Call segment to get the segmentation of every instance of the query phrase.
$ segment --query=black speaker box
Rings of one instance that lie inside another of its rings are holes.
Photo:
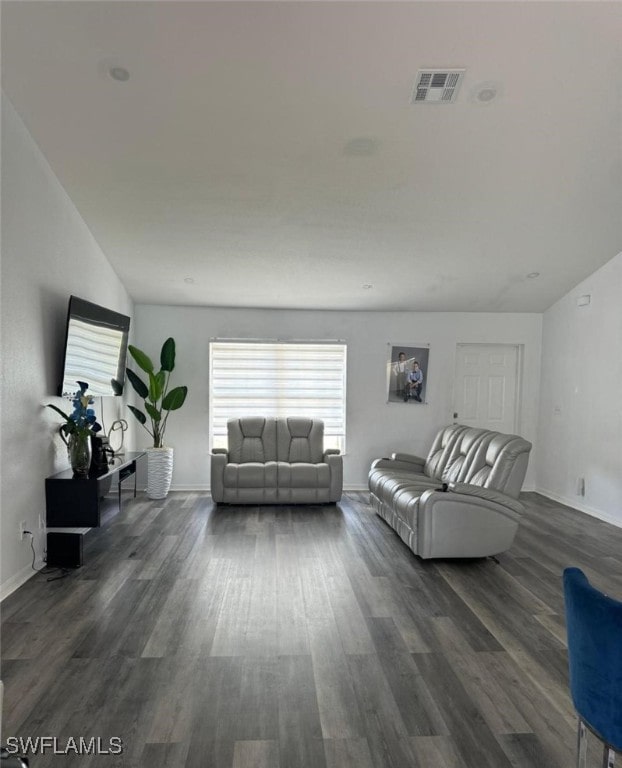
[[[76,568],[81,567],[83,563],[83,535],[78,533],[54,532],[47,532],[47,559],[46,563],[47,567]]]
[[[0,762],[1,768],[28,768],[29,764],[28,759],[17,755],[12,755],[7,752],[5,748],[1,748],[0,753]]]
[[[28,768],[29,764],[28,759],[17,755],[13,755],[8,753],[5,748],[1,748],[0,753],[0,762],[1,768]]]

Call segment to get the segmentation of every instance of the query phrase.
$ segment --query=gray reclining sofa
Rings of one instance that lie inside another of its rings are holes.
[[[323,450],[324,426],[322,420],[306,418],[278,418],[249,417],[228,420],[228,449],[213,449],[211,460],[211,494],[214,502],[232,504],[313,504],[338,502],[341,498],[343,481],[342,457],[336,449]]]
[[[451,425],[441,430],[437,435],[426,459],[403,453],[395,453],[389,458],[378,459],[372,463],[368,480],[372,503],[377,512],[398,534],[414,553],[423,558],[465,558],[489,556],[505,551],[512,544],[523,508],[518,498],[526,472],[531,443],[517,436],[458,425]]]

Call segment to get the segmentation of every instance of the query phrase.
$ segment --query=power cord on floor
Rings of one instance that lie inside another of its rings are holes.
[[[32,570],[43,575],[52,574],[58,574],[46,580],[50,582],[64,578],[69,575],[70,571],[68,569],[56,567],[51,567],[44,565],[40,568],[35,568],[36,556],[36,551],[34,545],[34,536],[32,532],[28,530],[24,530],[22,534],[30,536],[30,543],[33,555],[31,566]]]
[[[62,579],[70,575],[69,569],[56,567],[54,567],[44,572],[47,573],[52,573],[60,571],[60,574],[56,575],[57,576],[47,578],[46,582],[51,582]]]
[[[39,569],[35,567],[36,557],[36,552],[34,546],[34,537],[33,533],[29,530],[23,530],[22,536],[28,535],[30,538],[30,545],[32,550],[33,556],[31,567],[35,572],[40,572],[45,566],[43,568]]]

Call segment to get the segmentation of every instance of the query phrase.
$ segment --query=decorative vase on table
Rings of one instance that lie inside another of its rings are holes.
[[[68,455],[71,467],[76,477],[88,477],[92,456],[91,434],[88,432],[75,432],[68,435],[67,444]]]
[[[59,428],[59,433],[67,447],[69,461],[76,477],[88,477],[92,458],[92,446],[91,439],[103,428],[96,420],[95,409],[88,407],[94,403],[92,396],[88,392],[88,383],[77,381],[80,389],[75,392],[72,402],[74,408],[71,414],[66,413],[54,404],[46,404],[64,418],[64,422]]]
[[[165,447],[157,448],[151,447],[146,449],[148,466],[147,487],[147,494],[150,499],[162,499],[166,498],[171,485],[173,470],[173,459],[174,451],[172,447]]]

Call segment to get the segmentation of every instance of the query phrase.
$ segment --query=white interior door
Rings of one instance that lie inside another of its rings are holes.
[[[480,427],[506,433],[515,433],[517,426],[519,379],[519,347],[515,345],[491,345],[457,344],[454,408],[454,420],[458,423],[470,426]]]

